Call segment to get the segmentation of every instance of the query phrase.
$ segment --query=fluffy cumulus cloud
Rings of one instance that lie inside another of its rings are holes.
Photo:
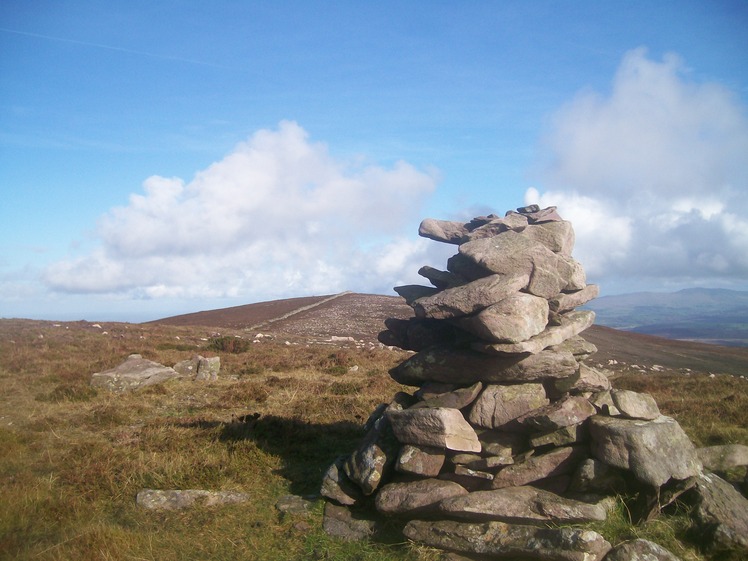
[[[46,270],[46,281],[54,290],[73,293],[97,293],[146,298],[206,298],[237,297],[249,300],[352,290],[382,292],[411,277],[428,250],[427,242],[411,239],[422,201],[435,189],[435,177],[401,161],[390,167],[346,164],[332,157],[324,144],[312,142],[297,123],[283,121],[276,130],[261,130],[220,161],[199,172],[189,183],[178,178],[150,177],[144,182],[142,194],[132,194],[127,206],[112,209],[100,219],[97,231],[99,248],[80,258],[56,263]]]
[[[627,53],[615,75],[610,93],[583,92],[556,114],[546,139],[549,158],[544,190],[532,188],[526,192],[525,202],[559,206],[562,215],[573,221],[578,238],[576,255],[595,281],[626,290],[635,279],[651,288],[696,285],[744,285],[748,275],[748,118],[744,107],[733,93],[718,84],[694,81],[681,60],[675,55],[666,55],[661,61],[651,60],[643,48]]]

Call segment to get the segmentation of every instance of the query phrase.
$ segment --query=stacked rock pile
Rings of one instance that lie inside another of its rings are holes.
[[[420,226],[419,235],[458,246],[458,253],[448,260],[446,272],[425,266],[418,272],[434,286],[402,286],[395,289],[415,311],[415,318],[387,320],[379,341],[417,352],[389,373],[397,382],[420,388],[412,394],[400,393],[370,415],[365,438],[351,455],[337,459],[324,476],[321,493],[327,500],[324,525],[329,533],[349,538],[370,535],[377,526],[366,507],[402,522],[404,535],[411,540],[468,555],[598,561],[611,551],[611,544],[594,531],[568,526],[574,523],[605,520],[616,493],[626,491],[639,496],[639,512],[644,518],[692,485],[703,469],[694,448],[676,421],[662,415],[650,395],[613,389],[606,375],[582,362],[597,350],[579,335],[594,322],[594,312],[575,310],[598,294],[598,287],[587,284],[583,267],[573,258],[574,228],[552,208],[527,207],[499,216],[477,217],[467,224],[427,219]]]

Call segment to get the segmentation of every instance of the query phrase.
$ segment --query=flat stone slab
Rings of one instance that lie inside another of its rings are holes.
[[[483,340],[494,343],[518,343],[527,340],[543,331],[548,323],[549,309],[547,299],[525,293],[518,292],[508,296],[485,308],[477,314],[452,320],[457,326],[475,335]]]
[[[548,379],[569,377],[577,370],[578,364],[573,354],[568,351],[544,351],[531,355],[489,355],[476,351],[442,348],[430,348],[416,354],[389,371],[391,377],[400,384],[419,386],[426,382],[441,382],[466,385],[480,381],[485,383],[502,382],[525,382]]]
[[[568,395],[556,401],[527,413],[517,419],[518,424],[531,430],[542,432],[551,432],[572,425],[576,425],[597,413],[595,408],[585,397],[573,395]]]
[[[579,368],[571,377],[555,380],[553,385],[555,390],[560,394],[569,393],[598,392],[608,390],[612,387],[609,379],[603,372],[588,366],[583,363],[579,363]]]
[[[573,310],[575,308],[583,305],[597,297],[599,294],[599,286],[594,284],[587,284],[584,288],[570,292],[563,292],[554,297],[549,300],[549,308],[551,312],[558,314]]]
[[[514,486],[521,486],[551,477],[572,473],[581,461],[586,459],[588,453],[585,446],[567,446],[554,449],[547,453],[531,456],[523,462],[507,466],[497,473],[491,484],[491,489],[496,489]]]
[[[610,501],[600,501],[592,503],[566,498],[548,491],[528,486],[518,486],[492,490],[480,491],[442,500],[439,506],[440,512],[451,517],[464,518],[474,521],[496,520],[516,524],[560,523],[581,523],[606,520]]]
[[[403,530],[404,535],[414,541],[433,547],[464,553],[491,556],[491,559],[509,559],[526,558],[542,561],[600,561],[612,547],[601,535],[594,531],[568,528],[545,528],[523,525],[517,525],[496,521],[477,523],[450,521],[431,521],[411,520]]]
[[[473,403],[483,389],[483,385],[480,381],[470,386],[457,389],[429,397],[421,401],[415,403],[411,408],[429,407],[444,407],[458,409],[462,409]]]
[[[610,394],[614,404],[621,416],[634,419],[654,420],[660,416],[660,411],[653,397],[649,394],[620,389],[611,389]]]
[[[138,492],[136,499],[136,505],[151,510],[179,510],[194,507],[213,507],[228,504],[233,504],[246,502],[250,499],[249,495],[243,493],[230,491],[215,491],[188,489],[184,490],[160,490],[146,489]]]
[[[457,451],[481,452],[481,445],[475,431],[465,419],[459,410],[450,408],[412,408],[402,411],[390,410],[386,414],[396,438],[403,444],[413,444]]]
[[[397,461],[395,465],[395,470],[401,473],[416,475],[424,477],[436,477],[440,472],[445,462],[445,450],[438,448],[409,444],[405,444],[400,449]]]
[[[345,541],[363,541],[371,538],[376,534],[379,529],[379,524],[374,520],[365,516],[358,511],[354,511],[349,507],[337,505],[327,502],[325,506],[323,517],[323,530],[329,535]]]
[[[493,274],[462,285],[442,290],[432,295],[422,297],[417,299],[411,304],[418,318],[446,319],[464,316],[478,312],[489,306],[514,294],[527,285],[529,278],[526,274],[506,275]]]
[[[437,510],[438,504],[443,500],[453,497],[467,495],[468,491],[455,482],[431,478],[399,483],[390,483],[383,486],[377,494],[375,501],[376,508],[381,514],[402,515],[417,515]]]
[[[594,457],[612,466],[630,470],[638,480],[658,488],[672,478],[681,480],[700,474],[702,467],[693,445],[678,423],[670,417],[662,416],[650,421],[617,418],[595,415],[589,419],[589,425],[592,453]]]
[[[112,369],[92,374],[90,382],[91,386],[103,388],[118,393],[135,390],[147,386],[161,383],[171,379],[186,377],[174,369],[144,358],[138,354],[131,354],[123,363]]]
[[[540,333],[525,341],[517,343],[489,343],[477,342],[472,345],[475,350],[486,353],[508,354],[531,353],[535,354],[549,347],[561,344],[565,340],[577,335],[589,327],[594,323],[595,315],[594,311],[574,311],[561,316],[559,320],[560,324],[547,327]]]
[[[427,218],[422,221],[419,227],[419,236],[440,242],[458,245],[469,232],[464,223],[454,221],[450,221]]]

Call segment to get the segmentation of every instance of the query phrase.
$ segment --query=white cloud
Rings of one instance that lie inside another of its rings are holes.
[[[525,199],[545,205],[557,204],[562,215],[573,221],[577,235],[577,256],[595,282],[619,284],[624,290],[632,279],[648,282],[651,289],[660,283],[672,285],[744,283],[748,277],[748,120],[745,108],[734,94],[718,84],[696,82],[690,78],[679,57],[667,54],[660,63],[649,59],[644,48],[627,53],[615,75],[610,93],[583,92],[555,115],[546,141],[549,157],[544,190],[529,189]]]
[[[392,279],[417,266],[426,251],[420,244],[408,249],[407,258],[391,256],[402,247],[392,241],[406,229],[415,231],[421,203],[435,189],[435,177],[401,161],[388,168],[375,165],[347,164],[332,158],[324,144],[310,142],[307,133],[294,122],[282,122],[276,130],[261,130],[220,161],[201,171],[188,184],[179,178],[150,177],[143,183],[143,194],[132,194],[127,206],[112,209],[101,218],[98,227],[99,248],[84,257],[58,262],[47,269],[45,279],[53,290],[74,293],[104,293],[146,298],[199,298],[242,297],[248,300],[352,290],[368,291],[382,288],[381,271],[393,275],[384,281],[388,290],[393,284]]]

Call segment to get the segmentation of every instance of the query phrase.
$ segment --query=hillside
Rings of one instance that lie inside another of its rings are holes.
[[[600,297],[589,303],[588,307],[597,313],[597,324],[619,329],[676,339],[700,341],[732,346],[748,346],[748,292],[720,289],[693,288],[670,293],[643,292]]]
[[[336,337],[352,337],[358,341],[377,342],[377,334],[384,328],[384,320],[388,317],[408,318],[414,314],[400,297],[352,293],[271,301],[165,318],[151,323],[178,326],[199,326],[248,330],[254,335],[259,332],[293,340],[324,342]],[[667,369],[739,375],[748,374],[748,348],[723,346],[689,341],[681,341],[594,325],[582,335],[599,348],[592,362],[622,370],[639,367],[649,370],[656,365]]]

